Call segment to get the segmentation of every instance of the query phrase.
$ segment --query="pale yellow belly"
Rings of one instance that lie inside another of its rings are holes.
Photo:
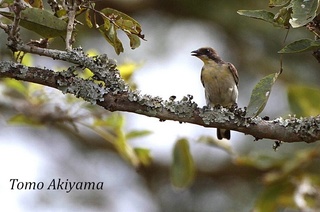
[[[215,70],[213,71],[211,70],[207,71],[203,71],[202,74],[202,79],[205,90],[205,95],[208,106],[209,105],[213,106],[217,105],[226,106],[224,107],[230,106],[237,102],[238,92],[238,90],[233,77],[231,73],[227,73],[228,70],[221,70],[223,71]]]

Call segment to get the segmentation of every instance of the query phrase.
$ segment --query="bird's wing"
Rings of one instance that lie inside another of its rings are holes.
[[[204,66],[201,70],[201,82],[203,86],[204,87],[205,87],[203,78],[203,74],[202,73],[204,69]]]
[[[237,70],[234,65],[228,62],[227,65],[228,63],[228,67],[233,76],[237,86],[238,87],[239,82],[239,78]]]

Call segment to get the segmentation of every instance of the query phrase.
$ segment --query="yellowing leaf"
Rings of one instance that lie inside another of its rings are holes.
[[[19,93],[23,95],[23,96],[27,96],[28,94],[28,88],[25,82],[20,81],[13,79],[6,78],[1,81],[5,84],[6,87],[10,88]]]
[[[100,54],[99,53],[96,49],[90,49],[86,51],[86,54],[90,57],[96,56]]]
[[[249,104],[247,107],[247,110],[246,117],[254,117],[260,114],[263,110],[267,102],[271,92],[271,89],[280,73],[275,73],[267,76],[260,80],[259,82],[254,88],[252,92]]]
[[[116,53],[119,54],[124,51],[123,47],[121,42],[117,36],[117,33],[114,25],[112,24],[109,29],[106,30],[104,27],[104,25],[102,25],[99,27],[99,31],[103,34],[106,40],[113,46]]]
[[[66,22],[58,18],[49,12],[48,11],[36,8],[27,8],[21,12],[21,16],[20,25],[25,28],[30,30],[46,38],[56,37],[65,35],[67,26]],[[9,19],[13,20],[14,15],[13,14],[13,13],[1,11],[0,10],[0,14]]]
[[[28,3],[34,8],[38,8],[43,9],[43,4],[42,0],[23,0]]]
[[[103,34],[105,38],[114,48],[117,54],[123,53],[123,47],[121,42],[117,36],[117,30],[121,30],[126,33],[130,41],[130,48],[134,49],[140,46],[140,39],[144,39],[144,35],[142,34],[142,30],[140,24],[135,20],[131,17],[121,12],[114,9],[109,8],[105,8],[100,11],[103,14],[102,17],[105,23],[99,26],[99,31]]]
[[[171,167],[171,181],[174,186],[180,188],[185,188],[189,186],[190,186],[194,179],[195,175],[195,169],[193,159],[189,149],[189,145],[187,140],[185,139],[179,139],[176,143],[174,147],[173,154],[173,161]]]
[[[93,26],[91,19],[90,11],[88,8],[85,12],[85,19],[86,23],[89,28],[92,28]]]
[[[23,54],[23,58],[22,59],[21,64],[28,66],[32,66],[33,64],[33,59],[31,54],[24,54],[23,52],[17,51],[19,52],[14,52],[14,58],[18,58],[19,59],[18,57],[22,55],[20,54]]]
[[[19,114],[17,115],[16,115],[12,117],[8,120],[6,121],[10,124],[26,125],[31,126],[40,126],[42,125],[39,121],[32,118],[33,117],[28,117],[23,114]]]
[[[121,77],[126,81],[129,81],[130,80],[132,75],[140,66],[139,64],[132,62],[126,62],[128,63],[124,63],[120,65],[119,64],[117,68],[119,69]]]
[[[140,33],[142,32],[142,30],[140,24],[134,19],[126,14],[111,8],[105,8],[100,11],[103,13],[108,17],[116,22],[117,26],[118,27],[123,30],[127,33],[135,34],[136,35],[142,39],[144,39],[144,35]]]

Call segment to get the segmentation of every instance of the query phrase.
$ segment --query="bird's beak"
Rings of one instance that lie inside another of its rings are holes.
[[[192,57],[193,56],[197,56],[196,57],[200,56],[199,51],[197,50],[195,50],[191,52]]]

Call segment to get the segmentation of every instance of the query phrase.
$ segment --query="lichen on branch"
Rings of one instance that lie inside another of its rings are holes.
[[[204,108],[200,108],[193,100],[192,96],[188,95],[179,100],[172,98],[168,100],[164,100],[160,97],[155,97],[131,90],[121,77],[116,67],[114,60],[110,59],[105,55],[90,57],[83,53],[81,48],[74,49],[70,51],[62,51],[39,48],[22,44],[15,45],[16,50],[23,51],[69,62],[77,66],[70,66],[68,70],[57,72],[44,68],[32,67],[28,67],[18,63],[4,61],[0,62],[0,78],[6,77],[40,84],[58,89],[65,93],[69,93],[81,98],[90,103],[99,105],[110,111],[125,111],[157,118],[161,121],[170,120],[186,123],[194,124],[206,127],[229,129],[251,135],[257,139],[267,138],[287,142],[297,142],[302,141],[309,142],[313,142],[320,139],[320,116],[315,117],[301,118],[290,117],[286,119],[280,117],[274,120],[266,120],[260,117],[251,118],[246,116],[246,112],[244,109],[235,107],[229,109],[221,107],[217,107],[212,109]],[[75,74],[77,68],[87,68],[93,73],[93,77],[89,79],[83,79]]]

